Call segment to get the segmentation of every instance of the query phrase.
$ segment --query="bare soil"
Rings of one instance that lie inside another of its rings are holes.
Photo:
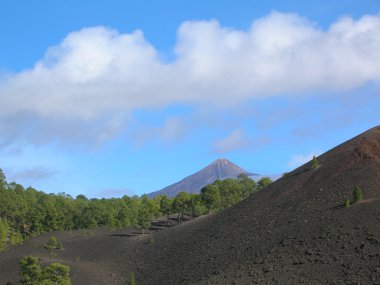
[[[0,284],[18,280],[18,259],[31,254],[39,257],[45,262],[58,261],[70,266],[73,284],[126,284],[132,271],[135,275],[137,284],[301,284],[380,284],[380,127],[376,127],[318,157],[320,167],[312,168],[311,163],[306,164],[273,183],[265,190],[220,213],[208,216],[144,236],[131,236],[131,230],[112,232],[103,230],[46,234],[0,254]],[[65,249],[57,252],[57,257],[51,260],[43,245],[52,234],[64,243]],[[346,197],[351,199],[355,184],[361,186],[365,199],[344,209],[343,204]]]

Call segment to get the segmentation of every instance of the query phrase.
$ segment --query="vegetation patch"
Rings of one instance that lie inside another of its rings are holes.
[[[12,245],[21,243],[25,239],[39,235],[46,232],[59,231],[67,231],[79,229],[83,229],[85,235],[93,235],[88,229],[99,227],[107,227],[111,229],[120,229],[130,227],[136,227],[144,232],[151,227],[150,222],[160,216],[166,215],[168,223],[170,214],[177,214],[178,223],[184,221],[184,216],[195,217],[209,213],[216,212],[233,205],[246,198],[254,193],[263,189],[273,181],[265,177],[256,182],[243,174],[236,179],[218,180],[202,189],[202,194],[190,194],[184,191],[172,198],[160,194],[152,200],[147,195],[139,196],[105,199],[89,199],[82,194],[74,198],[64,193],[54,194],[46,194],[31,187],[25,188],[15,182],[8,183],[2,170],[0,168],[0,251]],[[56,256],[56,249],[63,249],[63,245],[53,237],[44,245],[52,256]]]
[[[27,256],[20,260],[19,264],[20,266],[20,284],[25,285],[51,285],[55,284],[60,285],[71,285],[71,281],[69,276],[70,270],[68,266],[58,263],[53,263],[46,267],[42,267],[38,258],[33,256]]]

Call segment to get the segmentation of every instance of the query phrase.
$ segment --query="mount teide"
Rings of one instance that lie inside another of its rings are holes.
[[[161,194],[169,197],[173,197],[182,191],[190,193],[200,193],[201,189],[205,186],[212,183],[217,180],[221,180],[229,178],[237,178],[241,174],[245,174],[249,176],[259,175],[258,174],[254,174],[247,171],[241,168],[235,164],[225,159],[218,159],[204,168],[197,172],[185,178],[178,182],[164,188],[158,191],[147,194],[151,198]]]

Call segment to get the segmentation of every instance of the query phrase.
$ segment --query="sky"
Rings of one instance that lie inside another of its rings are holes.
[[[264,175],[275,176],[291,170],[337,145],[380,123],[380,0],[280,1],[224,1],[220,0],[200,1],[149,0],[131,1],[47,1],[0,0],[0,165],[9,180],[50,193],[64,192],[73,196],[83,194],[89,197],[116,197],[138,195],[158,190],[191,174],[219,158],[227,158],[248,171]]]

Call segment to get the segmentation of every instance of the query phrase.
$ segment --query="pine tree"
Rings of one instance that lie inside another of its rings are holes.
[[[312,161],[312,166],[314,169],[318,167],[319,165],[318,161],[315,155],[314,154]]]
[[[357,202],[362,200],[363,199],[363,195],[362,191],[359,186],[355,186],[353,193],[353,202]]]
[[[48,241],[44,246],[49,252],[52,255],[50,256],[55,256],[55,251],[57,247],[57,240],[55,236],[51,236],[53,237],[50,237]]]
[[[21,276],[20,284],[35,285],[41,284],[40,283],[42,275],[42,271],[38,258],[33,256],[28,256],[20,260],[19,265],[20,263],[20,278]]]
[[[70,275],[69,277],[70,270],[68,266],[58,263],[53,263],[47,267],[43,270],[43,280],[48,284],[71,285]]]

